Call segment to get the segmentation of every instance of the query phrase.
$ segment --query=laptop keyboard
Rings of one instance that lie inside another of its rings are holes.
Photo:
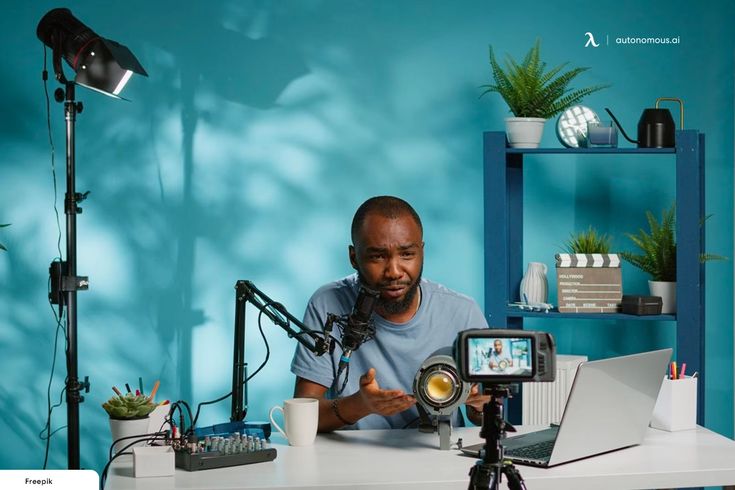
[[[505,453],[506,456],[515,458],[539,460],[546,460],[550,458],[555,440],[547,440],[532,445],[508,449]]]

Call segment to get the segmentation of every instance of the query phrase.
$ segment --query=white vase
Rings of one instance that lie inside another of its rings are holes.
[[[676,313],[676,282],[652,281],[648,280],[650,295],[653,296],[658,296],[662,298],[662,314],[671,314]]]
[[[109,418],[112,440],[112,442],[124,437],[135,436],[141,435],[141,438],[148,434],[149,422],[149,417],[147,416],[142,418],[125,420],[115,419]],[[130,438],[116,443],[113,449],[113,453],[116,453],[135,441],[137,438]],[[131,446],[125,451],[131,451],[133,447],[145,445],[145,441],[140,441]]]
[[[539,262],[529,262],[526,272],[521,281],[520,288],[520,300],[529,303],[547,303],[548,296],[547,265]]]
[[[509,117],[505,119],[507,137],[510,147],[517,148],[538,148],[540,143],[544,127],[545,119],[541,118],[517,117]]]

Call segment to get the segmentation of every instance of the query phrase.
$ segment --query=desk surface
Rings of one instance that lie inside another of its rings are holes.
[[[440,451],[438,435],[419,433],[416,429],[405,430],[341,431],[318,436],[314,447],[290,447],[274,436],[273,445],[278,451],[278,457],[271,462],[205,471],[189,472],[177,469],[174,477],[144,478],[134,479],[131,457],[123,456],[112,465],[106,486],[106,490],[159,490],[174,489],[201,490],[244,490],[281,488],[312,489],[320,488],[339,489],[466,489],[469,482],[468,472],[476,460],[459,454],[456,450]],[[641,489],[733,485],[735,481],[735,442],[703,428],[672,433],[650,429],[642,445],[547,469],[518,466],[529,490],[558,489]],[[479,428],[456,428],[451,435],[454,442],[460,436],[466,445],[480,442]]]

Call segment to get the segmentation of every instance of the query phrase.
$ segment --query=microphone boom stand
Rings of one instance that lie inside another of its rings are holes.
[[[332,349],[331,336],[331,324],[327,325],[323,332],[318,333],[310,329],[286,310],[284,306],[269,297],[248,280],[238,280],[235,286],[236,295],[234,348],[233,361],[232,392],[231,422],[244,421],[247,410],[247,399],[246,378],[244,357],[245,343],[245,307],[248,302],[277,325],[287,332],[288,336],[294,338],[317,356],[321,356]],[[290,326],[294,325],[300,329],[296,331]],[[312,341],[305,340],[303,336],[308,336]]]

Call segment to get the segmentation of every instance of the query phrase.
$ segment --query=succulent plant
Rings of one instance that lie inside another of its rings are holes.
[[[102,405],[111,418],[116,419],[134,419],[148,416],[157,406],[148,396],[142,395],[135,395],[131,393],[127,393],[126,395],[114,396]]]

